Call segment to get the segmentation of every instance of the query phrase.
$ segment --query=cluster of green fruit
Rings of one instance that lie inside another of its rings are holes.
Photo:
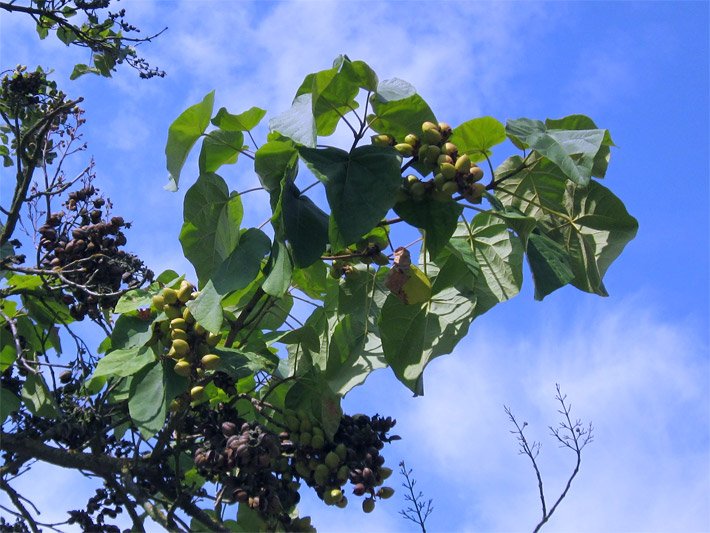
[[[174,372],[190,379],[191,384],[201,380],[207,371],[217,369],[220,363],[220,357],[212,351],[219,342],[222,336],[207,331],[196,321],[186,304],[198,296],[194,286],[186,280],[182,280],[178,289],[167,287],[152,297],[152,307],[159,313],[164,313],[167,319],[155,322],[155,339],[162,341],[163,345],[169,346],[166,356],[175,360]],[[204,386],[195,384],[191,389],[190,394],[191,400],[196,402],[202,400],[204,396]]]
[[[80,189],[70,192],[64,205],[68,212],[60,211],[49,214],[45,223],[37,230],[41,237],[39,242],[41,267],[61,272],[63,278],[74,284],[63,297],[64,303],[69,306],[70,313],[75,320],[82,320],[87,315],[93,319],[99,318],[103,310],[112,309],[118,301],[122,287],[127,289],[138,287],[146,280],[152,280],[153,274],[137,257],[120,249],[128,241],[122,230],[131,226],[120,216],[108,217],[103,208],[107,202],[91,184]]]
[[[385,443],[400,437],[386,435],[396,422],[390,418],[382,418],[376,415],[371,418],[365,415],[343,416],[338,429],[332,441],[328,440],[320,427],[312,423],[307,413],[300,412],[296,415],[292,414],[286,416],[286,422],[290,431],[281,433],[282,449],[293,450],[292,464],[296,474],[311,487],[315,489],[319,497],[327,504],[343,508],[347,506],[348,500],[342,488],[349,480],[354,486],[352,493],[357,496],[368,496],[362,503],[363,512],[369,513],[375,508],[375,497],[385,499],[391,497],[394,492],[393,488],[382,486],[383,482],[392,474],[392,470],[384,466],[384,457],[378,452],[383,448]]]
[[[422,125],[420,134],[410,133],[402,140],[398,142],[394,137],[388,134],[376,135],[372,137],[372,144],[393,146],[404,158],[412,158],[415,168],[424,175],[433,174],[433,180],[423,181],[412,173],[404,178],[399,201],[403,201],[410,197],[418,201],[429,195],[440,201],[450,201],[454,195],[460,194],[469,201],[479,203],[486,186],[478,182],[483,178],[483,170],[471,161],[467,154],[459,154],[457,145],[448,141],[453,132],[451,126],[444,122],[434,123],[426,120]]]

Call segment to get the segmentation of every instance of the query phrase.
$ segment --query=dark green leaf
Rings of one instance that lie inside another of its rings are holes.
[[[197,297],[186,304],[196,321],[202,325],[208,331],[218,335],[221,328],[223,320],[223,313],[221,305],[221,297],[215,288],[212,281],[210,279]]]
[[[235,115],[231,114],[223,107],[218,112],[216,116],[212,120],[212,124],[226,131],[249,131],[255,127],[265,115],[266,111],[257,107],[252,107],[248,110],[242,113]]]
[[[281,199],[282,212],[285,235],[291,245],[294,262],[298,267],[306,267],[319,260],[325,250],[328,240],[328,215],[321,210],[310,198],[301,194],[299,190],[289,179],[286,182]]]
[[[70,76],[70,80],[74,80],[88,73],[100,75],[100,71],[95,67],[91,67],[85,64],[76,64]]]
[[[423,122],[429,121],[436,122],[435,115],[422,97],[417,94],[413,94],[404,98],[395,100],[383,100],[382,94],[378,92],[372,102],[374,115],[370,117],[370,123],[373,130],[380,133],[386,133],[392,135],[398,140],[403,140],[406,135],[410,133],[421,134]]]
[[[91,379],[103,376],[118,377],[126,377],[135,374],[156,360],[156,356],[154,352],[150,347],[143,347],[114,350],[99,360]]]
[[[271,242],[266,234],[255,228],[249,228],[241,235],[238,245],[217,269],[212,278],[213,287],[219,295],[223,296],[233,291],[242,289],[251,283],[259,274],[264,256],[268,253],[271,247]]]
[[[0,385],[0,425],[4,423],[4,422],[11,413],[19,410],[21,403],[19,398],[13,393]]]
[[[285,176],[291,179],[295,179],[298,163],[298,153],[291,142],[275,141],[269,141],[258,149],[255,154],[255,158],[254,167],[262,185],[268,192],[278,191]]]
[[[163,366],[159,360],[153,364],[145,368],[131,380],[131,391],[128,403],[129,411],[132,420],[145,440],[149,439],[164,426],[168,404],[167,400],[165,378]]]
[[[134,289],[124,294],[117,303],[114,309],[114,313],[119,314],[123,314],[135,311],[141,308],[150,308],[152,301],[152,294],[148,291],[144,289]]]
[[[22,399],[25,405],[31,413],[37,416],[53,418],[59,415],[56,403],[53,398],[42,376],[38,374],[29,374],[26,378],[21,393]]]
[[[454,129],[450,142],[454,143],[458,148],[458,154],[467,154],[473,162],[481,161],[491,154],[490,148],[505,141],[506,134],[504,125],[494,118],[486,116],[474,119],[466,122],[458,126]]]
[[[117,320],[112,333],[112,346],[115,348],[134,348],[142,346],[148,342],[152,336],[152,322],[149,320],[145,320],[137,316],[125,315],[121,315]]]
[[[394,207],[394,212],[407,223],[426,231],[426,248],[434,258],[446,244],[456,229],[458,220],[464,208],[455,202],[440,202],[427,195],[420,202],[410,198],[402,202],[398,202]]]
[[[394,204],[396,193],[400,187],[401,177],[400,169],[401,159],[395,150],[388,147],[361,146],[349,153],[332,147],[317,150],[303,147],[299,149],[299,153],[317,177],[325,183],[327,197],[331,210],[331,216],[337,225],[337,229],[345,245],[352,244],[378,224]]]
[[[281,297],[289,289],[291,282],[292,264],[290,255],[286,246],[281,240],[276,239],[273,243],[269,264],[269,272],[264,281],[262,288],[266,294],[277,297]]]
[[[598,129],[596,125],[592,119],[584,115],[572,115],[559,119],[546,119],[545,124],[548,129],[561,130],[593,130]],[[608,130],[604,130],[604,139],[601,147],[594,158],[594,162],[591,174],[596,177],[604,178],[608,165],[610,157],[610,147],[615,146]]]
[[[574,278],[574,274],[571,269],[564,248],[559,244],[544,234],[532,233],[529,237],[526,251],[535,286],[535,299],[540,300],[557,289],[571,282]]]
[[[322,261],[318,261],[306,268],[298,268],[293,271],[293,285],[311,298],[322,301],[325,296],[328,271],[326,264]]]
[[[177,190],[181,171],[189,153],[195,143],[209,125],[214,103],[214,90],[206,95],[201,102],[192,106],[183,112],[171,125],[168,132],[168,138],[165,151],[167,162],[167,169],[170,175],[170,183],[165,187],[169,190]]]
[[[240,151],[243,147],[244,138],[242,133],[238,131],[226,131],[216,130],[208,133],[204,138],[201,151],[199,157],[199,168],[200,174],[212,173],[219,169],[223,164],[232,164],[236,163]]]

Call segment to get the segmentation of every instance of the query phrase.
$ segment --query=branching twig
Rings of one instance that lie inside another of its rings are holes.
[[[424,497],[422,492],[415,494],[414,489],[416,481],[412,475],[412,469],[407,469],[404,461],[399,462],[400,473],[406,480],[401,484],[409,492],[404,495],[406,501],[413,505],[404,510],[398,512],[406,519],[418,524],[421,528],[422,533],[426,533],[425,522],[428,517],[434,510],[433,504],[433,500],[424,501]]]

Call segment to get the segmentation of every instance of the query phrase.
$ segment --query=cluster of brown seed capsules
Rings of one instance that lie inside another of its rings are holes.
[[[194,286],[184,279],[178,289],[167,287],[152,298],[152,304],[156,311],[165,313],[167,319],[158,323],[161,337],[169,348],[166,356],[175,360],[174,371],[181,376],[188,377],[192,383],[197,381],[204,376],[205,371],[214,370],[220,365],[220,357],[212,351],[221,339],[220,335],[209,332],[195,320],[186,304],[199,295]],[[194,385],[190,391],[191,401],[200,401],[204,396],[204,385]]]
[[[480,182],[484,174],[482,169],[471,161],[467,154],[459,154],[457,146],[449,140],[453,132],[451,126],[443,122],[435,123],[427,121],[422,124],[421,134],[410,133],[402,140],[398,142],[394,137],[388,134],[376,135],[372,137],[372,144],[393,146],[404,158],[412,158],[417,165],[416,168],[425,175],[431,172],[435,175],[432,180],[424,181],[412,173],[404,178],[399,200],[403,201],[410,197],[416,200],[421,200],[428,194],[438,201],[450,201],[455,194],[460,194],[470,202],[479,203],[485,188]]]

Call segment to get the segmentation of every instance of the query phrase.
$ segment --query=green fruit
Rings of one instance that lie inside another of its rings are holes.
[[[454,162],[453,158],[449,155],[446,154],[442,152],[437,159],[437,164],[440,165],[445,164],[443,163],[453,164]]]
[[[312,428],[312,424],[309,418],[307,416],[303,418],[301,418],[300,425],[300,431],[303,432],[310,432]]]
[[[396,491],[390,487],[381,487],[377,492],[377,496],[383,499],[387,499],[391,497],[394,493]]]
[[[169,304],[164,304],[163,310],[168,318],[171,320],[177,318],[182,318],[182,313],[179,308]]]
[[[443,163],[439,168],[440,173],[448,180],[454,179],[456,175],[456,170],[453,164],[447,163]]]
[[[162,310],[165,303],[163,296],[161,294],[157,294],[152,297],[152,304],[155,309],[159,311],[161,311]]]
[[[381,467],[379,470],[379,475],[382,480],[386,480],[387,479],[392,475],[393,471],[391,468],[385,467]]]
[[[412,184],[420,181],[418,177],[412,174],[408,174],[406,178],[407,185],[412,185]]]
[[[296,462],[295,467],[296,473],[302,478],[307,479],[311,476],[311,471],[305,463],[298,461],[300,462]]]
[[[335,447],[335,452],[341,461],[345,461],[347,457],[347,447],[344,443],[340,443]]]
[[[365,513],[370,513],[374,510],[375,506],[375,500],[371,498],[369,498],[362,501],[362,508]]]
[[[447,179],[441,173],[437,173],[434,177],[433,179],[434,183],[438,189],[441,189],[443,186],[447,181]]]
[[[201,359],[202,366],[207,370],[214,370],[219,367],[220,359],[218,355],[209,353],[211,354],[204,355]]]
[[[288,413],[285,417],[285,421],[288,428],[293,432],[298,431],[300,427],[300,421],[296,416],[289,414]]]
[[[483,178],[484,174],[483,170],[479,167],[475,165],[470,168],[470,169],[469,173],[473,180],[474,181],[478,181]]]
[[[205,395],[204,388],[203,386],[194,386],[190,391],[190,396],[192,401],[199,401],[203,399]]]
[[[448,142],[443,144],[441,149],[443,153],[453,157],[456,155],[458,150],[456,145],[452,143]]]
[[[388,134],[379,134],[371,136],[371,144],[378,146],[390,146],[394,144],[395,138]]]
[[[177,293],[177,298],[181,303],[185,303],[192,299],[192,295],[193,289],[192,285],[184,281],[180,289]]]
[[[342,482],[344,482],[348,480],[350,472],[350,468],[346,465],[343,465],[338,469],[337,474],[337,479]]]
[[[221,339],[221,334],[208,333],[206,341],[209,347],[214,347],[218,344]]]
[[[325,485],[325,484],[330,476],[330,471],[327,466],[328,465],[323,464],[319,464],[316,468],[314,472],[314,479],[318,485]]]
[[[170,322],[170,328],[174,330],[176,329],[181,330],[186,330],[187,328],[187,324],[184,318],[180,317],[178,318],[172,319]]]
[[[314,432],[314,433],[311,439],[311,447],[315,450],[321,450],[325,444],[325,440],[323,436],[318,434]]]
[[[425,158],[425,161],[433,165],[437,163],[436,162],[441,153],[441,151],[439,147],[435,145],[428,145]]]
[[[399,143],[394,146],[395,150],[397,150],[402,156],[407,157],[411,157],[414,155],[414,151],[413,146],[407,143]]]
[[[311,433],[307,432],[302,432],[300,436],[300,441],[303,446],[310,446],[312,441],[312,437]]]
[[[427,144],[421,144],[417,152],[417,156],[419,160],[424,160],[427,156],[429,145]]]
[[[439,132],[439,125],[429,121],[425,121],[427,122],[422,123],[422,132],[433,130]]]
[[[448,123],[444,122],[438,122],[438,127],[441,133],[442,137],[447,138],[452,134],[452,129],[450,125]]]
[[[456,193],[458,192],[458,185],[457,183],[453,181],[448,181],[450,182],[445,183],[443,187],[442,188],[442,192],[448,195],[448,196],[452,196]]]
[[[171,338],[173,341],[178,340],[183,340],[187,341],[188,337],[187,338],[187,333],[183,330],[179,329],[175,329],[171,331]]]
[[[199,336],[202,336],[206,334],[206,330],[205,329],[202,325],[197,322],[196,321],[193,327],[194,332]]]
[[[343,496],[337,503],[336,501],[336,506],[339,508],[344,508],[347,506],[348,502],[347,497]]]
[[[177,374],[185,377],[189,376],[191,369],[190,362],[184,359],[180,359],[174,366],[174,370]]]
[[[438,202],[450,202],[451,200],[451,195],[446,193],[441,190],[434,190],[432,193],[432,199]]]
[[[457,158],[455,163],[455,167],[456,171],[462,174],[469,174],[471,167],[471,162],[469,157],[465,153]]]
[[[425,194],[426,190],[425,185],[420,180],[410,185],[410,193],[414,198],[419,199],[423,198]]]
[[[338,454],[332,451],[326,455],[324,462],[330,469],[330,470],[334,471],[340,466],[341,460]]]
[[[163,291],[162,295],[165,302],[165,303],[169,304],[173,304],[177,303],[178,299],[177,291],[173,289],[169,288],[165,288]]]
[[[342,490],[338,489],[327,490],[324,494],[324,502],[329,505],[333,505],[339,503],[343,498],[343,494]]]
[[[417,146],[419,142],[419,140],[418,136],[412,133],[411,133],[404,137],[404,142],[411,145],[412,147]]]
[[[186,340],[181,339],[177,339],[172,342],[172,348],[178,355],[183,356],[187,355],[190,349],[190,347]]]

